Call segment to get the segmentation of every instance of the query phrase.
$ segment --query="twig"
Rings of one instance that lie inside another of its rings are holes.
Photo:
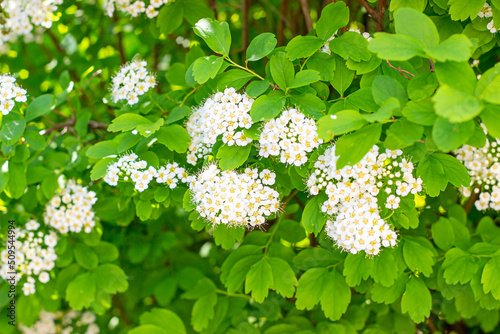
[[[463,208],[467,215],[469,214],[471,210],[474,205],[475,201],[479,198],[479,193],[481,192],[474,192],[474,189],[470,189],[472,190],[472,194],[471,195],[466,203]]]
[[[119,311],[121,319],[122,319],[126,326],[130,326],[131,324],[131,322],[125,310],[121,301],[118,296],[119,295],[113,295],[112,300],[113,298],[113,303],[117,308]]]
[[[74,127],[76,123],[76,119],[74,117],[63,122],[55,124],[51,128],[43,130],[39,133],[42,135],[46,135],[45,134],[54,132],[61,129],[65,130],[69,128],[72,133],[72,127]],[[89,120],[88,123],[88,127],[92,129],[108,130],[107,129],[109,125],[109,124],[102,123],[91,120]]]
[[[408,71],[404,70],[399,67],[397,68],[391,64],[389,60],[386,60],[387,64],[392,68],[396,70],[404,77],[409,80],[411,80],[411,78],[406,75],[405,74],[405,73],[413,77],[415,76],[414,74]]]
[[[375,26],[374,28],[375,32],[385,31],[384,30],[385,13],[387,5],[387,1],[385,0],[378,0],[376,9],[374,17],[375,21]]]
[[[117,33],[117,39],[118,39],[117,43],[117,47],[120,57],[122,65],[126,63],[126,58],[124,49],[123,44],[123,34],[121,30]],[[113,19],[116,25],[117,25],[118,21],[118,17],[116,13],[116,12],[114,13]]]
[[[434,64],[432,60],[430,59],[428,59],[430,64],[430,72],[435,72]]]
[[[250,3],[249,5],[250,0],[242,0],[241,11],[242,9],[242,43],[243,55],[243,59],[246,59],[246,50],[248,46],[249,41],[249,35],[248,14],[248,10]]]
[[[309,32],[311,31],[313,27],[312,25],[312,21],[310,13],[309,5],[307,0],[300,0],[300,2],[306,25],[308,33]]]

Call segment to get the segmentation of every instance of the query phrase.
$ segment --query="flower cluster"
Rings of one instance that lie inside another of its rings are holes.
[[[0,75],[0,109],[3,115],[7,115],[13,108],[16,102],[26,102],[27,100],[26,94],[27,92],[16,84],[16,79],[10,76],[6,75]]]
[[[117,185],[119,180],[127,181],[132,180],[135,185],[135,189],[141,192],[148,188],[150,182],[155,179],[157,183],[164,183],[171,189],[176,188],[179,182],[187,183],[191,181],[191,178],[185,169],[181,167],[176,162],[167,164],[159,168],[158,170],[151,166],[147,167],[147,162],[143,160],[138,160],[138,156],[133,153],[124,155],[116,162],[108,166],[104,181],[110,185],[115,186]]]
[[[494,26],[494,20],[492,19],[493,15],[491,6],[486,2],[481,10],[479,11],[478,16],[480,18],[486,18],[491,19],[488,23],[486,27],[492,34],[496,33],[498,30],[499,29]]]
[[[382,247],[387,247],[396,245],[397,235],[380,216],[379,201],[389,210],[394,210],[398,208],[402,197],[420,192],[422,188],[422,179],[413,177],[413,164],[401,156],[403,152],[399,150],[393,151],[387,150],[383,153],[379,153],[379,148],[375,145],[355,166],[348,166],[338,169],[336,165],[338,158],[335,154],[335,144],[326,150],[315,163],[313,172],[307,182],[308,189],[312,195],[317,195],[321,190],[329,197],[322,205],[321,210],[335,219],[327,221],[326,232],[337,244],[341,248],[354,254],[363,251],[371,255],[377,255]]]
[[[222,171],[215,165],[210,165],[202,171],[197,176],[190,184],[190,189],[196,209],[202,217],[214,225],[223,224],[234,226],[256,226],[264,223],[267,216],[277,212],[280,208],[279,193],[270,187],[275,181],[275,174],[269,170],[265,169],[260,172],[257,168],[246,168],[244,172],[240,174],[235,171]]]
[[[462,193],[465,197],[471,197],[471,187],[475,193],[481,192],[479,199],[475,201],[475,205],[478,210],[485,210],[490,208],[496,211],[500,211],[500,164],[499,160],[500,156],[500,141],[496,139],[492,141],[487,140],[485,146],[481,148],[465,145],[454,152],[458,160],[462,162],[467,169],[471,178],[471,182],[470,187],[460,189]]]
[[[139,96],[143,95],[151,88],[156,87],[156,80],[154,75],[149,74],[146,68],[147,65],[146,61],[132,61],[122,67],[118,73],[113,77],[112,82],[111,95],[115,104],[120,100],[127,100],[128,105],[133,105],[139,102]]]
[[[4,43],[15,41],[19,36],[30,36],[35,26],[40,26],[46,28],[50,28],[52,25],[53,12],[57,10],[57,6],[62,4],[64,0],[5,0],[0,3],[2,11],[6,14],[4,19],[0,23],[0,31],[2,32],[0,36],[0,45]]]
[[[137,0],[104,0],[104,9],[106,13],[111,18],[116,10],[131,15],[132,17],[136,17],[144,12],[148,18],[154,18],[159,14],[159,10],[162,5],[167,4],[170,0],[150,0],[148,5],[145,1]]]
[[[45,224],[50,226],[62,233],[66,233],[71,232],[78,233],[84,230],[85,233],[90,233],[95,226],[94,215],[92,207],[97,200],[96,193],[78,184],[73,180],[69,180],[65,188],[59,191],[49,202],[46,206],[44,217]]]
[[[40,283],[47,283],[50,279],[49,272],[54,268],[57,257],[55,250],[57,243],[57,235],[53,231],[46,233],[42,231],[38,231],[40,224],[33,220],[26,224],[24,229],[15,229],[15,251],[5,249],[0,252],[2,264],[0,271],[0,276],[6,280],[11,278],[10,272],[17,272],[15,282],[16,285],[24,274],[27,278],[22,288],[24,294],[28,295],[36,293],[35,284],[37,278]],[[12,265],[9,261],[15,261],[15,269]],[[7,242],[10,246],[10,239],[6,239]]]
[[[66,334],[72,333],[89,334],[96,334],[101,331],[95,322],[96,318],[95,314],[89,310],[82,313],[74,310],[64,311],[58,311],[54,313],[48,312],[42,309],[39,316],[39,320],[29,328],[21,324],[19,327],[20,331],[24,334],[59,334],[57,333]]]
[[[230,146],[236,145],[241,146],[245,146],[251,142],[251,139],[245,136],[243,129],[249,129],[253,123],[249,114],[252,104],[254,100],[250,98],[246,94],[238,94],[234,88],[226,88],[223,93],[219,92],[207,99],[202,106],[193,112],[189,118],[186,127],[188,132],[192,139],[187,158],[189,164],[195,165],[198,159],[202,159],[210,153],[212,147],[216,142],[218,136],[222,135],[222,141]]]
[[[264,127],[259,140],[260,148],[259,155],[265,158],[272,156],[280,156],[280,162],[300,166],[307,162],[308,159],[307,154],[311,152],[322,144],[322,140],[318,138],[316,123],[311,119],[307,118],[300,112],[295,109],[291,109],[283,112],[279,118],[270,120],[265,123]]]

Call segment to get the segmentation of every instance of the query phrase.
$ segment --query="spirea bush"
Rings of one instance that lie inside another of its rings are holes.
[[[499,42],[500,2],[487,0],[355,0],[351,1],[269,0],[66,0],[0,1],[0,333],[125,333],[136,334],[207,333],[345,333],[500,333],[500,53]]]

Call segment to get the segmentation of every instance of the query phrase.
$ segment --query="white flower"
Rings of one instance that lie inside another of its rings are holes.
[[[478,17],[483,18],[488,18],[492,17],[492,10],[489,4],[487,3],[485,3],[483,7],[478,14]]]
[[[192,181],[189,186],[196,209],[203,218],[214,225],[220,224],[242,226],[255,226],[265,223],[266,217],[280,210],[279,193],[268,186],[274,184],[275,174],[268,170],[259,171],[255,168],[247,168],[244,173],[240,174],[234,171],[222,171],[215,165],[209,165],[198,175]]]
[[[146,67],[147,63],[143,61],[135,60],[121,67],[120,71],[113,77],[112,81],[111,94],[114,104],[121,100],[126,100],[129,105],[133,105],[138,103],[139,97],[145,93],[151,88],[156,87],[156,78],[148,73]]]
[[[115,10],[117,10],[133,17],[137,17],[142,13],[146,13],[147,18],[153,18],[159,14],[158,9],[164,4],[168,3],[168,0],[151,0],[147,1],[137,0],[104,0],[104,7],[106,15],[112,17]]]
[[[249,112],[254,100],[249,98],[246,94],[238,94],[234,88],[227,88],[222,92],[218,92],[210,97],[198,108],[191,114],[186,125],[187,130],[192,139],[188,154],[188,163],[195,165],[198,160],[204,158],[211,153],[212,146],[216,143],[218,136],[222,136],[222,140],[226,145],[231,146],[235,145],[242,146],[248,145],[252,140],[244,135],[243,129],[249,129],[253,124]]]
[[[74,310],[60,311],[52,313],[46,311],[42,309],[39,315],[39,320],[36,322],[29,328],[21,324],[19,326],[20,331],[24,334],[54,334],[58,333],[65,334],[77,333],[88,334],[96,334],[100,332],[99,328],[95,323],[96,317],[93,312],[87,311],[82,313]]]
[[[307,155],[322,144],[322,140],[318,138],[317,127],[314,120],[307,118],[300,112],[295,109],[284,110],[279,118],[270,120],[266,122],[260,136],[259,142],[260,148],[259,155],[266,158],[270,155],[280,157],[280,161],[284,163],[300,166],[307,162]]]
[[[95,224],[94,217],[94,213],[92,207],[97,200],[95,192],[89,190],[85,187],[78,184],[73,180],[68,180],[64,189],[60,189],[58,193],[52,198],[46,206],[44,217],[45,224],[54,228],[63,234],[69,232],[79,233],[84,229],[86,233],[90,233]],[[54,243],[54,236],[50,236],[45,239],[46,244],[50,244]]]

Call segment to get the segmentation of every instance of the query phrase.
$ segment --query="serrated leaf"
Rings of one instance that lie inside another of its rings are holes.
[[[323,286],[324,291],[320,299],[321,307],[324,312],[326,317],[333,321],[339,320],[346,311],[351,301],[351,289],[346,283],[344,277],[341,275],[334,269],[330,273],[325,275]]]
[[[253,299],[259,303],[263,302],[267,296],[270,288],[274,286],[273,273],[271,265],[268,257],[264,257],[253,265],[248,272],[246,276],[245,283],[245,293],[251,293]]]
[[[271,265],[273,279],[273,283],[271,287],[273,289],[282,296],[286,298],[290,298],[294,295],[295,289],[298,283],[295,274],[289,264],[284,260],[280,258],[276,257],[269,257],[267,262]]]
[[[336,152],[339,156],[337,163],[337,169],[340,169],[347,165],[351,166],[359,162],[374,145],[378,143],[381,134],[382,126],[380,123],[368,125],[361,129],[351,134],[345,135],[338,139],[336,146]]]
[[[436,27],[429,17],[422,13],[410,8],[401,8],[396,13],[394,19],[396,33],[409,36],[418,41],[421,41],[426,47],[431,48],[437,46],[439,43],[439,35]]]
[[[324,116],[317,122],[318,130],[318,136],[325,141],[330,141],[336,136],[360,129],[367,123],[363,116],[359,112],[355,110],[344,110],[338,112],[334,115],[328,115]]]
[[[85,308],[89,307],[94,300],[95,296],[96,286],[96,282],[93,274],[87,272],[79,275],[71,281],[68,285],[66,289],[66,299],[72,309],[77,310],[82,310],[85,306]]]
[[[468,253],[464,251],[459,248],[453,248],[447,251],[445,259],[442,265],[444,271],[443,276],[448,284],[452,284],[455,285],[459,283],[461,284],[465,284],[471,280],[477,272],[479,268],[479,264],[478,264],[476,259]]]
[[[177,124],[173,124],[168,126],[160,128],[156,135],[158,142],[166,146],[169,150],[179,152],[177,153],[182,153],[186,152],[189,146],[191,139],[185,128]]]
[[[432,98],[435,104],[435,108],[436,114],[451,121],[449,122],[456,123],[465,122],[471,120],[478,115],[479,115],[483,108],[483,104],[475,96],[466,94],[456,90],[447,85],[441,85],[437,92]]]
[[[244,164],[248,158],[252,147],[252,145],[240,146],[237,145],[229,146],[225,144],[220,147],[217,153],[217,159],[219,159],[219,167],[224,170],[232,170],[237,168]]]
[[[129,285],[127,280],[127,276],[121,268],[113,264],[107,263],[101,265],[96,269],[92,273],[92,277],[93,276],[98,287],[107,292],[111,294],[114,294],[118,292],[123,292],[127,290]]]
[[[324,280],[327,276],[328,272],[327,268],[312,268],[305,272],[299,279],[298,284],[296,295],[296,304],[297,309],[301,310],[305,309],[308,310],[312,309],[315,305],[319,303],[320,299],[324,292],[324,286],[328,283]]]
[[[212,56],[198,58],[194,63],[193,68],[193,74],[196,81],[200,84],[202,84],[216,76],[224,61],[222,57],[212,55]]]
[[[428,315],[429,317],[432,306],[432,299],[431,294],[429,290],[425,284],[421,279],[416,277],[412,277],[406,285],[406,289],[403,295],[401,303],[401,309],[403,313],[408,313],[412,320],[417,323],[423,322]]]
[[[319,197],[315,196],[308,201],[306,205],[302,214],[301,223],[305,229],[309,233],[313,233],[317,236],[321,230],[326,222],[326,218],[321,211],[320,208],[321,203],[319,201]]]
[[[484,293],[491,293],[495,299],[500,300],[500,255],[494,255],[488,262],[485,266],[481,278],[481,282],[483,285]]]
[[[435,256],[435,250],[427,239],[424,239],[420,237],[406,237],[404,240],[403,249],[403,253],[404,259],[408,267],[413,271],[419,272],[428,277],[432,274],[433,270],[433,266],[436,261]]]

